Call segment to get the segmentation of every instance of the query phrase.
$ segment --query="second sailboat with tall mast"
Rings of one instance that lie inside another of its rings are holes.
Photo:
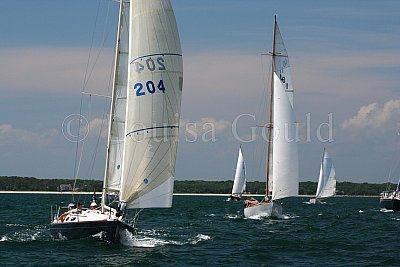
[[[298,195],[298,152],[296,136],[297,131],[293,103],[293,97],[294,91],[290,71],[288,56],[275,16],[274,21],[274,27],[271,64],[272,64],[270,91],[270,103],[268,133],[268,145],[266,165],[266,191],[264,199],[259,202],[254,199],[246,199],[244,203],[244,214],[246,218],[253,217],[267,217],[271,216],[278,217],[282,216],[282,207],[278,200],[288,197]],[[268,196],[272,193],[271,198]]]

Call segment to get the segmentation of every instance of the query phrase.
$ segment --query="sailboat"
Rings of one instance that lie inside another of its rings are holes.
[[[246,218],[253,217],[280,217],[282,214],[282,207],[278,200],[288,197],[298,195],[298,150],[296,140],[296,126],[293,102],[293,97],[294,91],[290,71],[288,56],[275,16],[274,21],[273,41],[271,59],[272,66],[270,92],[270,103],[268,131],[268,146],[266,166],[266,191],[264,199],[259,202],[253,198],[244,200],[244,215]],[[271,191],[272,197],[268,198]]]
[[[241,146],[239,147],[239,151],[236,169],[233,186],[231,195],[229,196],[228,200],[240,200],[242,196],[242,193],[245,191],[246,187],[246,177],[245,164],[244,157],[243,155]]]
[[[309,200],[309,203],[314,204],[320,202],[320,199],[334,196],[336,192],[336,175],[334,166],[332,162],[332,160],[325,148],[324,149],[323,154],[321,162],[320,172],[319,176],[317,189],[315,198]]]
[[[121,0],[120,5],[114,69],[114,81],[112,95],[104,181],[100,208],[96,210],[73,209],[63,218],[57,214],[49,225],[52,236],[73,239],[87,237],[103,231],[106,241],[117,242],[120,238],[121,230],[134,231],[135,226],[128,223],[126,216],[127,209],[164,208],[172,207],[172,203],[180,114],[183,77],[183,69],[181,47],[174,13],[169,0]]]

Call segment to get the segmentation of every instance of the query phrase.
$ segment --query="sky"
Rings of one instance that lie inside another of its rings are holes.
[[[300,131],[299,150],[300,181],[317,181],[324,145],[333,159],[338,181],[380,183],[397,182],[400,172],[400,92],[400,2],[395,0],[279,1],[257,0],[172,0],[181,39],[184,63],[184,84],[182,102],[180,138],[176,168],[176,180],[231,180],[234,176],[239,145],[242,144],[249,181],[263,181],[265,176],[265,142],[259,139],[252,141],[252,130],[265,123],[269,76],[269,56],[262,55],[271,51],[273,19],[275,14],[289,55],[295,94],[294,106]],[[107,98],[85,95],[82,99],[82,113],[86,120],[81,131],[86,138],[80,143],[83,150],[81,164],[76,166],[75,115],[80,112],[81,91],[110,96],[110,84],[119,4],[111,0],[75,0],[65,1],[43,0],[21,0],[17,1],[0,1],[0,174],[44,178],[72,178],[75,170],[79,166],[79,178],[102,179],[104,171],[106,132],[107,126],[103,117],[108,111]]]

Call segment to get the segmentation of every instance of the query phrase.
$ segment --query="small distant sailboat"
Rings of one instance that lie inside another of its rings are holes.
[[[234,181],[231,195],[229,196],[228,200],[240,200],[244,191],[246,190],[246,177],[245,164],[244,157],[243,155],[241,145],[239,148],[239,152],[236,169]]]
[[[298,150],[296,140],[296,126],[293,102],[293,97],[294,91],[290,71],[288,56],[275,16],[274,21],[274,26],[272,56],[271,88],[268,133],[268,146],[266,168],[266,193],[264,199],[260,202],[252,198],[244,200],[244,215],[246,218],[253,217],[281,217],[282,213],[282,208],[278,200],[288,197],[298,195]],[[270,190],[269,185],[272,175],[272,199],[268,197]]]
[[[125,229],[133,233],[136,227],[126,218],[126,209],[163,208],[171,207],[172,203],[178,136],[183,76],[182,52],[174,13],[169,0],[120,0],[120,6],[114,70],[114,81],[112,95],[104,182],[100,209],[85,210],[78,207],[60,216],[56,213],[50,225],[50,232],[55,238],[78,239],[105,232],[104,239],[111,242],[119,242],[121,230]]]
[[[399,180],[396,189],[393,191],[385,191],[381,193],[380,202],[380,208],[388,210],[399,211],[400,209],[400,178]]]
[[[331,158],[325,148],[324,149],[321,164],[319,177],[317,189],[315,198],[309,200],[309,203],[314,204],[320,202],[320,199],[334,196],[336,193],[336,174],[334,166]]]

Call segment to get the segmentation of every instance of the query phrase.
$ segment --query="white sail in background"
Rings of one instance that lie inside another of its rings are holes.
[[[246,187],[246,182],[245,163],[244,158],[241,147],[239,149],[239,153],[237,163],[235,175],[234,182],[232,190],[232,195],[240,195],[245,191]]]
[[[324,153],[323,158],[321,164],[320,172],[316,194],[316,198],[322,198],[334,196],[336,191],[336,176],[335,169],[333,165],[332,160],[326,150],[324,150]]]
[[[122,172],[122,163],[125,132],[126,100],[128,76],[128,67],[129,63],[128,59],[129,45],[128,47],[129,30],[130,6],[128,1],[121,3],[119,19],[119,27],[117,37],[116,58],[114,72],[114,82],[112,102],[111,105],[108,147],[104,185],[105,190],[110,191],[115,191],[119,192],[120,188],[120,183]]]
[[[121,185],[120,200],[126,203],[128,208],[170,207],[172,203],[173,188],[178,135],[183,77],[183,68],[180,42],[175,17],[170,2],[166,0],[131,0],[131,13],[129,41],[129,69],[125,137]]]
[[[286,50],[277,24],[276,23],[275,36],[274,70],[273,77],[273,84],[274,88],[273,101],[273,123],[272,170],[273,181],[272,200],[298,195],[299,172],[298,167],[297,128],[295,117],[293,103],[293,88],[287,51]]]

